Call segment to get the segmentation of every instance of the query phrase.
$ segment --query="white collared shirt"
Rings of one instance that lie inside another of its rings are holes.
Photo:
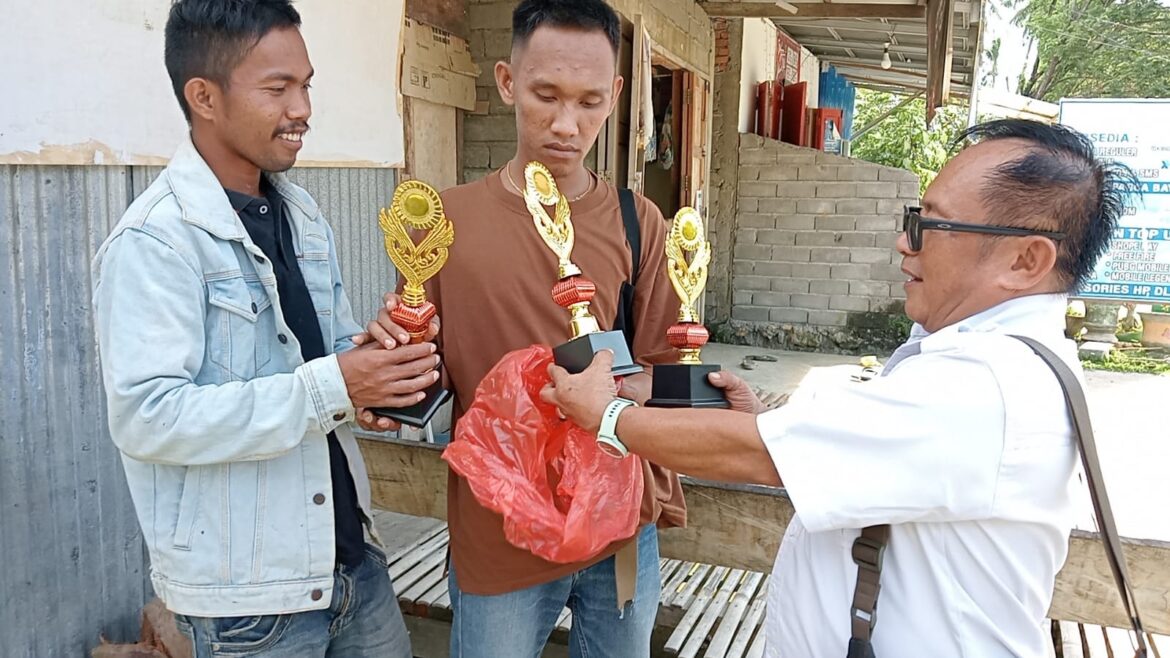
[[[1055,577],[1066,557],[1068,535],[1074,523],[1077,450],[1064,398],[1055,375],[1027,346],[1008,335],[1026,335],[1050,347],[1081,377],[1075,344],[1063,337],[1066,298],[1062,295],[1040,295],[1014,299],[931,334],[916,326],[911,339],[891,356],[882,377],[863,383],[845,381],[795,393],[787,406],[759,416],[758,427],[796,510],[779,550],[770,586],[767,613],[767,657],[845,658],[850,632],[850,611],[857,570],[850,555],[853,542],[865,526],[892,523],[873,638],[877,658],[924,656],[1040,656],[1052,639],[1040,628],[1050,604]]]

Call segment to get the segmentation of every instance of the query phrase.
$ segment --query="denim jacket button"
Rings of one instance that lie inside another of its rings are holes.
[[[278,334],[278,339],[281,344],[287,344],[288,340],[286,336],[282,333],[283,334]]]
[[[253,302],[251,305],[251,309],[253,313],[257,313],[258,312],[258,308],[257,304]]]
[[[346,417],[346,413],[338,412],[340,413],[336,413],[333,417],[333,420],[339,422],[343,421]]]
[[[313,502],[318,505],[323,505],[326,499],[325,495],[318,492],[313,498]]]
[[[310,597],[313,601],[317,601],[321,600],[323,596],[323,592],[319,589],[315,589],[311,591]]]
[[[254,258],[258,263],[263,264],[265,261],[264,257],[259,255],[254,255]]]

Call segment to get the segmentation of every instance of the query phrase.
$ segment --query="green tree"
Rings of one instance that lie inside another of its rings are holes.
[[[1170,9],[1153,0],[1029,0],[1015,3],[1020,8],[1013,22],[1025,29],[1037,53],[1033,67],[1021,76],[1019,91],[1022,95],[1053,102],[1063,98],[1120,97],[1170,97]]]
[[[900,107],[851,144],[851,155],[874,163],[910,170],[919,176],[921,190],[925,190],[951,155],[951,145],[960,132],[967,126],[967,107],[950,105],[939,108],[930,127],[926,124],[925,100],[918,98]],[[854,132],[870,125],[884,114],[902,102],[904,98],[885,92],[858,89],[856,114],[854,120]]]

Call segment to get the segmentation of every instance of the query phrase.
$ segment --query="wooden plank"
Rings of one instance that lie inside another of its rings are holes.
[[[416,550],[442,533],[446,533],[447,528],[445,524],[429,532],[410,545],[399,550],[392,555],[387,557],[387,562],[388,566],[392,566],[410,553]]]
[[[664,559],[660,568],[660,588],[665,589],[668,581],[678,569],[681,562],[677,560],[669,559]]]
[[[429,541],[414,552],[396,563],[389,568],[389,575],[397,590],[403,589],[409,585],[399,585],[400,580],[404,574],[413,569],[420,563],[437,554],[441,556],[445,554],[445,548],[447,544],[447,534],[442,534]]]
[[[726,574],[728,567],[701,564],[691,577],[683,586],[671,602],[671,605],[689,610],[693,600],[701,591],[705,591],[708,581],[722,578]]]
[[[905,5],[854,3],[801,3],[793,5],[799,9],[795,17],[806,18],[876,18],[899,19],[922,19],[925,14],[925,8],[919,5]],[[794,18],[792,14],[772,2],[763,3],[723,2],[707,2],[701,5],[710,17],[760,18]]]
[[[1063,621],[1058,622],[1061,636],[1061,650],[1060,655],[1064,658],[1085,658],[1085,654],[1081,637],[1079,625],[1073,622]]]
[[[663,588],[660,600],[660,604],[669,606],[671,602],[683,587],[688,579],[696,572],[700,569],[701,565],[691,562],[682,562],[674,575]]]
[[[425,558],[413,567],[393,580],[395,587],[395,591],[411,591],[414,585],[425,578],[430,573],[436,570],[441,570],[446,558],[446,541],[443,541]],[[413,597],[410,602],[413,604]]]
[[[760,625],[765,613],[770,576],[766,576],[763,581],[758,592],[753,598],[744,619],[731,644],[726,655],[730,657],[740,658],[748,652],[750,643],[758,630],[763,635],[763,630]]]
[[[952,60],[954,48],[952,39],[954,12],[954,0],[927,0],[926,7],[928,65],[928,77],[926,91],[927,126],[929,126],[936,109],[947,102],[950,93]]]
[[[1161,650],[1165,649],[1170,653],[1170,637],[1152,634],[1147,634],[1147,638],[1154,658],[1161,658]]]
[[[417,604],[429,608],[433,607],[436,603],[447,591],[449,584],[448,578],[444,576],[429,590],[422,595],[417,600]]]
[[[764,579],[764,574],[757,572],[748,572],[747,576],[731,598],[719,626],[712,637],[704,658],[724,658],[728,653],[736,632],[760,584]]]
[[[696,624],[692,633],[680,652],[680,658],[695,658],[707,639],[716,622],[723,614],[734,590],[744,581],[744,571],[737,569],[729,572],[723,583]]]
[[[1099,626],[1086,624],[1088,625],[1082,625],[1082,633],[1084,644],[1086,658],[1112,658],[1110,655],[1103,628]]]
[[[661,556],[688,562],[719,563],[731,567],[770,573],[782,535],[794,512],[784,490],[750,485],[725,485],[683,478],[683,485],[688,507],[688,528],[663,530],[659,536]],[[447,470],[438,446],[409,442],[363,439],[361,443],[371,480],[374,504],[381,508],[412,515],[445,519]],[[1128,624],[1099,538],[1094,534],[1074,530],[1070,539],[1068,558],[1056,581],[1048,618],[1123,628]],[[1149,633],[1170,634],[1170,541],[1122,539],[1137,600]]]
[[[371,487],[371,494],[375,507],[407,514],[446,520],[447,502],[446,496],[448,475],[446,464],[440,458],[440,450],[437,446],[385,438],[371,438],[376,436],[357,430],[366,464]]]
[[[675,628],[664,647],[667,652],[677,654],[693,631],[696,624],[716,596],[716,592],[720,589],[729,571],[727,567],[716,567],[705,581],[701,589],[697,592],[692,601],[690,597],[681,605],[686,611],[682,619]],[[688,589],[700,580],[695,577],[688,585]]]
[[[404,599],[413,602],[412,610],[425,609],[428,605],[420,601],[426,594],[440,585],[446,580],[444,572],[444,561],[439,561],[405,592],[399,595],[400,601]]]
[[[1130,658],[1134,653],[1136,646],[1133,631],[1110,627],[1105,627],[1104,632],[1112,654],[1116,658]]]
[[[1057,658],[1055,643],[1054,641],[1045,642],[1045,658]],[[1045,619],[1042,628],[1050,639],[1053,626],[1052,627],[1053,622],[1051,620]]]
[[[766,636],[762,628],[754,639],[750,648],[745,654],[745,658],[762,658],[765,646]]]

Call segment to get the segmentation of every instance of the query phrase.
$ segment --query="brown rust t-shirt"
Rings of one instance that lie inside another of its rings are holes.
[[[520,196],[511,191],[498,171],[479,181],[442,192],[445,213],[455,225],[455,238],[446,267],[426,285],[429,299],[436,305],[442,328],[439,339],[450,389],[454,390],[456,423],[473,401],[478,384],[506,353],[536,344],[558,345],[570,339],[569,313],[552,300],[551,290],[557,280],[557,258],[542,240]],[[553,564],[507,542],[501,516],[481,506],[462,477],[449,473],[448,502],[451,554],[461,590],[476,595],[500,594],[555,580],[609,557],[630,540],[614,543],[588,563]],[[631,259],[615,187],[599,181],[594,190],[570,206],[576,237],[572,260],[598,288],[590,309],[604,330],[612,328],[620,300],[621,283],[631,280]],[[666,331],[677,319],[679,304],[665,271],[664,241],[668,227],[658,208],[644,198],[636,195],[642,242],[640,270],[636,283],[634,310],[635,341],[633,355],[643,366],[677,361],[677,352],[666,343]],[[643,461],[645,480],[641,521],[662,527],[685,526],[686,514],[680,483],[675,473]]]

